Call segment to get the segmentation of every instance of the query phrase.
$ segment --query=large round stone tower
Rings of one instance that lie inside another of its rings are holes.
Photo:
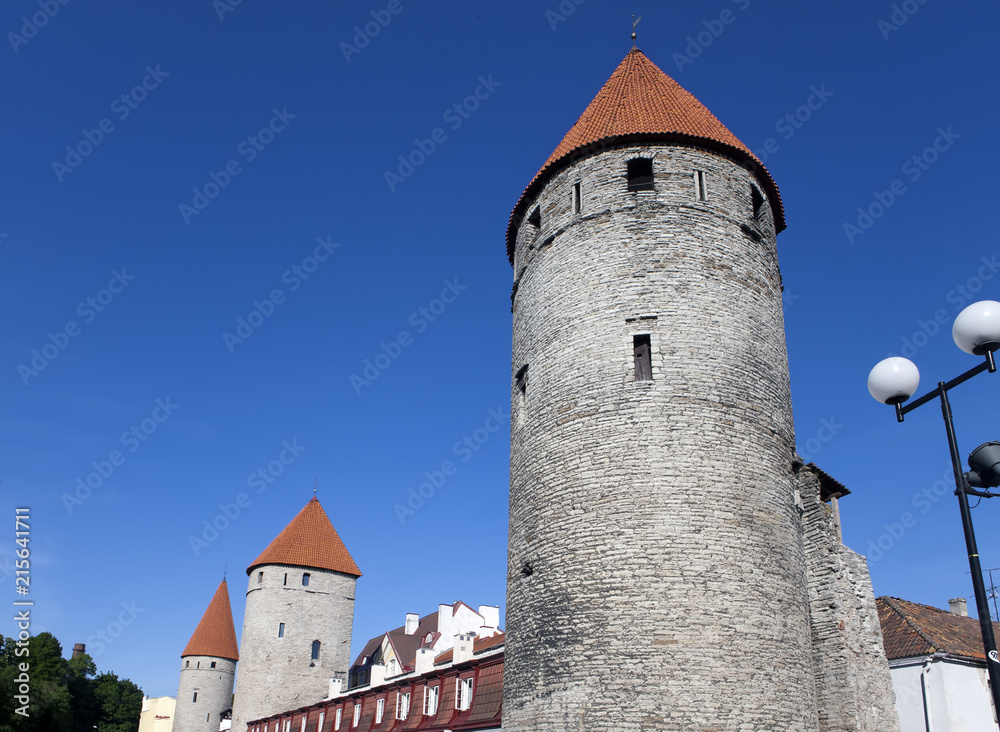
[[[512,214],[506,245],[514,269],[510,521],[503,725],[505,732],[683,730],[814,732],[817,728],[803,544],[793,478],[794,439],[775,236],[785,225],[778,189],[751,152],[699,102],[635,49],[631,51],[523,193]]]
[[[173,729],[179,732],[217,732],[224,713],[231,709],[236,667],[239,656],[227,584],[224,578],[182,654],[182,665],[174,717]]]
[[[249,721],[323,700],[328,695],[330,679],[339,678],[346,683],[349,666],[356,579],[362,575],[315,496],[247,569],[249,579],[242,637],[242,658],[236,685],[232,730],[245,730]]]

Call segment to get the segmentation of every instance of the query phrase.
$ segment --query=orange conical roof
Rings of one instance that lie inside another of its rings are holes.
[[[268,546],[247,569],[248,576],[256,566],[268,564],[281,564],[337,571],[358,577],[361,573],[327,516],[315,495],[300,512]]]
[[[239,657],[237,641],[226,580],[224,578],[181,656],[210,656],[238,661]]]
[[[518,223],[523,217],[523,210],[544,183],[562,167],[578,157],[580,152],[628,142],[684,141],[722,153],[744,165],[755,174],[771,199],[775,215],[776,231],[785,229],[784,213],[776,185],[762,164],[744,144],[737,138],[702,104],[637,49],[632,49],[533,179],[514,208],[508,229],[508,256],[512,257]]]

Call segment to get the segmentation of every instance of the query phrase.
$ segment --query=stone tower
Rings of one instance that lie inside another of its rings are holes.
[[[331,677],[346,680],[349,667],[356,580],[362,575],[315,496],[246,570],[249,577],[242,639],[242,660],[236,686],[232,730],[246,730],[248,722],[268,715],[320,701],[327,696]]]
[[[227,584],[224,578],[182,654],[182,662],[173,727],[178,732],[217,732],[223,713],[231,709],[236,666],[239,656]]]
[[[776,238],[786,224],[777,186],[758,160],[718,119],[638,50],[631,51],[528,186],[512,212],[506,247],[514,269],[510,515],[507,614],[508,631],[503,709],[504,732],[567,730],[735,730],[815,732],[818,728],[804,551],[793,469],[795,450]]]

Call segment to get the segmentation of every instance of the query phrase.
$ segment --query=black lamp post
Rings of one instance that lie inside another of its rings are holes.
[[[947,391],[985,371],[996,372],[994,353],[1000,349],[1000,301],[983,301],[966,307],[956,319],[952,334],[957,345],[966,352],[986,357],[983,362],[948,382],[940,381],[936,388],[912,402],[903,406],[919,386],[919,370],[909,359],[895,357],[883,360],[872,369],[868,381],[869,390],[874,398],[883,403],[894,405],[898,421],[902,422],[906,414],[936,398],[940,399],[953,468],[973,584],[974,592],[986,657],[995,713],[1000,714],[1000,657],[997,650],[968,499],[969,495],[988,498],[1000,495],[977,489],[1000,486],[1000,442],[985,443],[972,452],[969,458],[970,472],[963,473]]]

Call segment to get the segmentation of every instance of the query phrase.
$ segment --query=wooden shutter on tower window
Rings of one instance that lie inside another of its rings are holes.
[[[633,339],[635,378],[636,381],[652,380],[651,361],[651,344],[649,335],[636,335]]]

